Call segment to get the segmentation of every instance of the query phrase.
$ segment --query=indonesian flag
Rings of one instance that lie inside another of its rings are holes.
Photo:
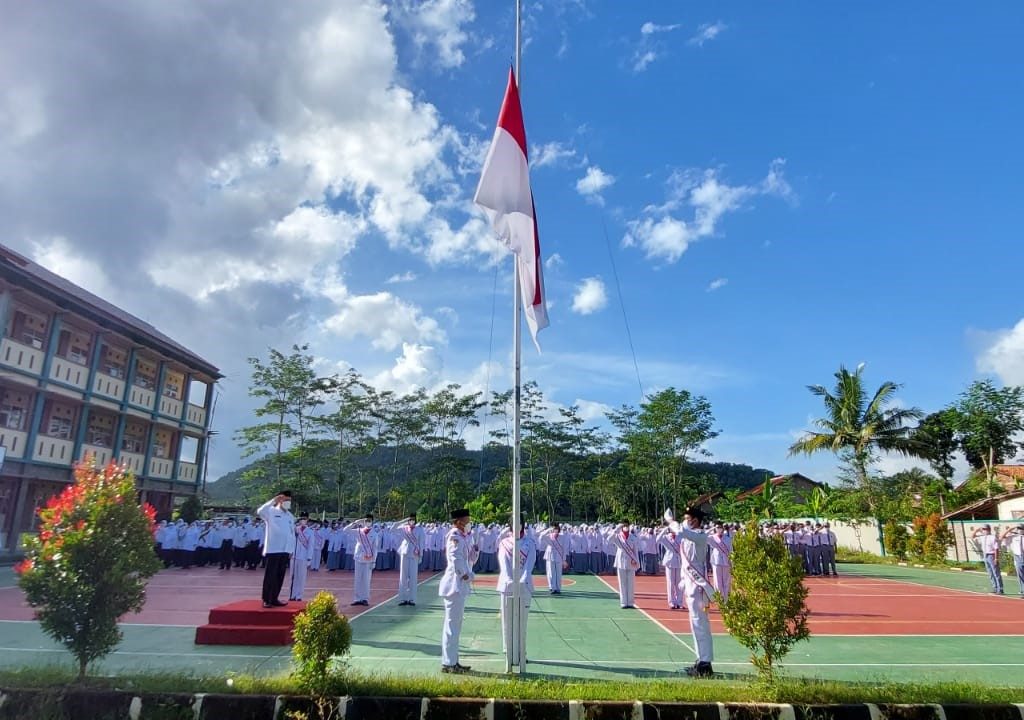
[[[493,140],[488,153],[474,200],[487,214],[498,237],[516,255],[520,281],[520,287],[526,319],[534,342],[538,348],[537,332],[549,325],[545,297],[535,209],[530,185],[526,136],[518,90],[514,73],[510,68],[508,84]]]

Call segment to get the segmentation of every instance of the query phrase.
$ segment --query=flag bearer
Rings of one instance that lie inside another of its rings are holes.
[[[473,573],[472,568],[478,556],[478,549],[473,546],[473,538],[468,531],[470,518],[468,509],[460,509],[451,512],[453,526],[447,533],[444,540],[446,563],[445,572],[440,582],[438,594],[444,601],[444,618],[441,641],[442,649],[442,672],[451,673],[464,673],[470,670],[470,666],[464,666],[459,663],[459,643],[466,601],[472,590]]]

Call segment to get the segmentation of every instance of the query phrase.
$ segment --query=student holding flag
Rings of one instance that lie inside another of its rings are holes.
[[[636,535],[632,533],[628,522],[623,522],[617,528],[606,535],[606,539],[615,550],[613,565],[616,571],[619,587],[620,607],[624,609],[631,609],[635,607],[635,575],[640,566],[639,543]]]
[[[682,523],[676,522],[671,510],[666,510],[664,518],[669,528],[679,536],[683,596],[686,604],[697,655],[696,663],[683,671],[691,677],[712,677],[713,643],[711,626],[707,610],[715,591],[703,572],[708,554],[708,537],[701,528],[705,515],[700,509],[691,507],[686,510]]]

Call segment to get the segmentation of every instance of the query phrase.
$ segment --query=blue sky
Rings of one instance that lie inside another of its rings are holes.
[[[930,4],[615,3],[553,0],[526,4],[522,91],[552,323],[541,335],[543,355],[524,347],[525,371],[558,404],[580,403],[588,414],[640,399],[621,310],[624,303],[646,392],[673,385],[708,396],[722,434],[709,447],[715,458],[831,479],[834,458],[786,458],[786,448],[822,409],[804,386],[830,383],[837,367],[865,362],[867,383],[902,382],[898,401],[930,411],[948,403],[976,377],[1024,385],[1024,313],[1015,276],[1023,259],[1017,171],[1022,162],[1022,8],[1011,2],[939,12]],[[251,420],[245,356],[308,341],[324,373],[353,366],[382,387],[402,390],[454,381],[474,390],[509,386],[510,269],[470,201],[499,107],[513,47],[512,3],[462,0],[379,2],[309,2],[290,14],[274,4],[239,3],[30,8],[0,33],[0,226],[5,242],[153,323],[223,367],[210,477],[235,467],[239,454],[227,437]],[[492,302],[497,304],[493,355],[487,361]],[[887,457],[883,470],[907,465]]]

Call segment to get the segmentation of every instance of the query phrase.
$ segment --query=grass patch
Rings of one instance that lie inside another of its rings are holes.
[[[330,695],[432,697],[474,697],[528,700],[628,700],[698,702],[783,702],[799,704],[874,703],[1008,703],[1024,701],[1024,689],[1017,687],[992,687],[963,682],[927,683],[846,682],[797,679],[782,679],[772,686],[761,685],[752,679],[738,678],[695,681],[683,678],[640,679],[629,681],[573,680],[536,678],[514,679],[470,676],[458,677],[409,677],[369,675],[350,673],[338,677],[327,691]],[[87,679],[84,687],[150,693],[229,693],[285,695],[302,694],[299,686],[291,677],[284,675],[268,678],[239,675],[229,678],[160,673]],[[57,688],[74,685],[75,674],[69,670],[55,667],[0,671],[0,688]]]

